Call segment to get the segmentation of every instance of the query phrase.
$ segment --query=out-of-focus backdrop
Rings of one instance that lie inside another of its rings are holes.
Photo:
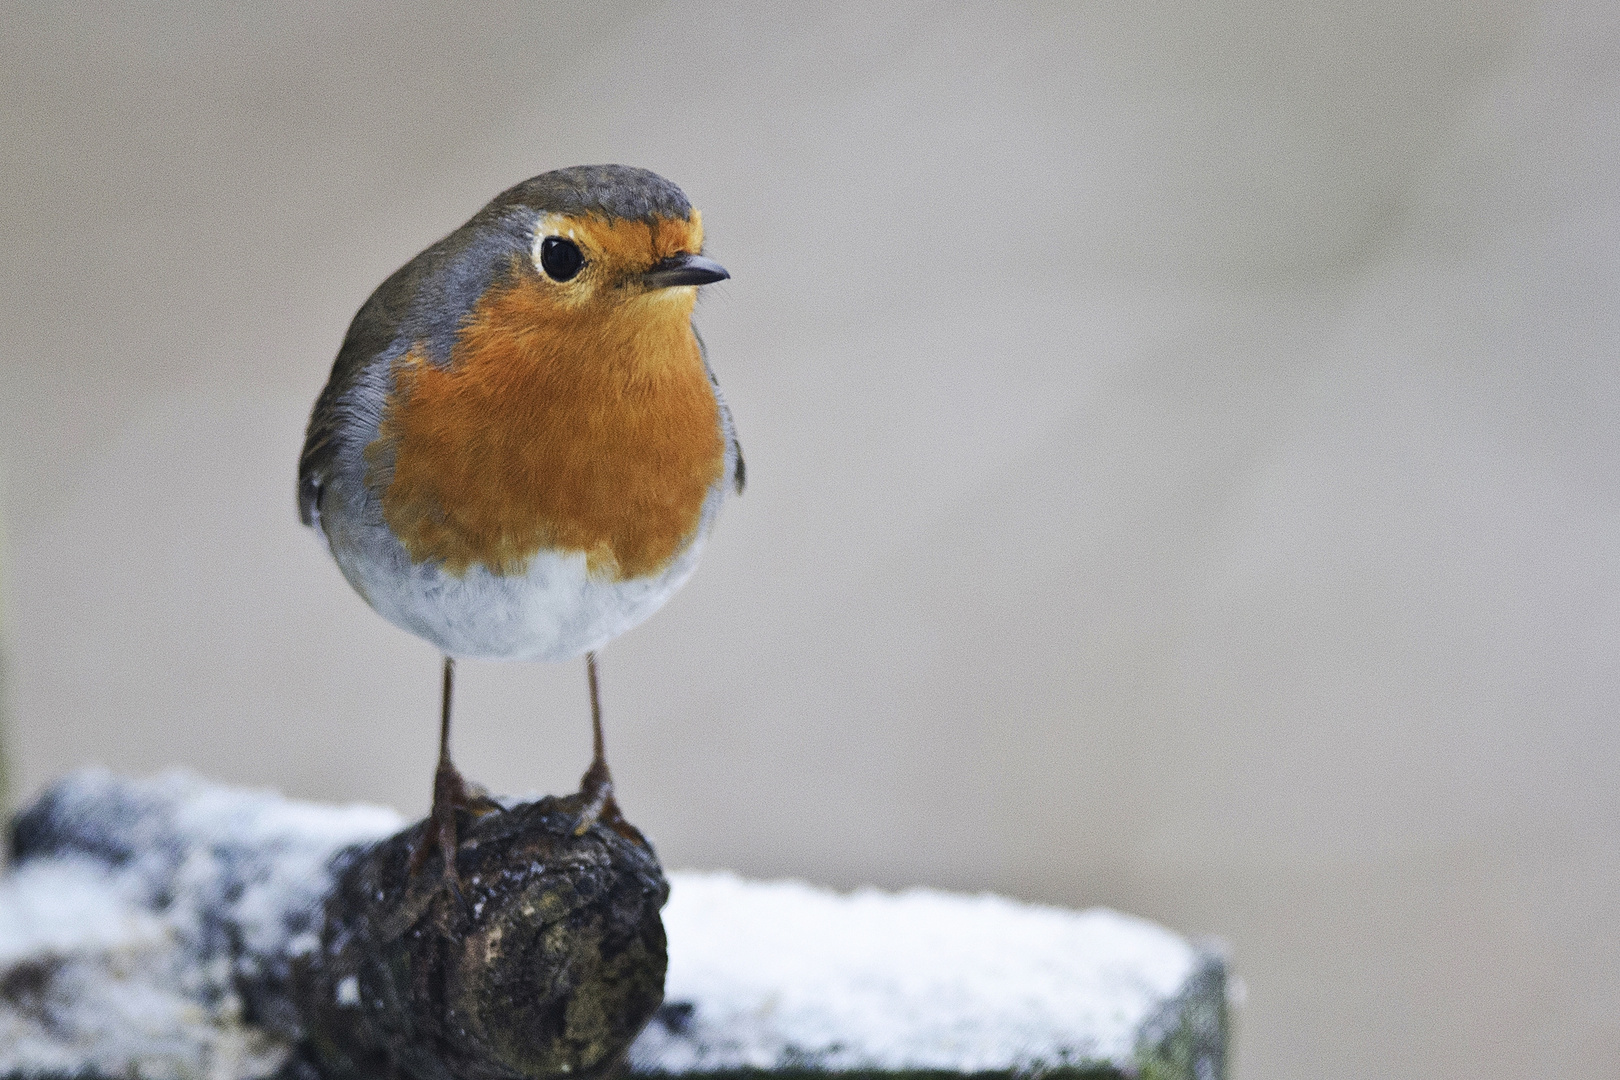
[[[140,773],[176,765],[315,798],[426,808],[435,733],[436,654],[367,610],[294,517],[294,472],[304,421],[352,313],[384,276],[511,183],[555,166],[610,161],[647,165],[685,186],[732,281],[708,290],[698,316],[747,449],[751,489],[725,511],[704,565],[684,594],[604,654],[609,745],[625,806],[671,863],[831,882],[989,889],[1066,905],[1107,904],[1228,941],[1247,989],[1234,1048],[1241,1078],[1612,1076],[1620,1048],[1620,16],[1612,3],[1218,0],[1214,3],[997,5],[301,5],[7,4],[0,44],[0,459],[3,463],[5,704],[14,801],[86,761]],[[456,748],[467,772],[504,792],[569,788],[589,754],[583,668],[464,664]]]

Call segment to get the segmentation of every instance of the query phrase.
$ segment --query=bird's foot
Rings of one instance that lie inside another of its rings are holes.
[[[456,856],[460,846],[458,839],[458,813],[465,812],[475,819],[500,808],[479,785],[469,784],[448,759],[441,759],[435,774],[433,805],[428,821],[412,845],[408,865],[409,876],[414,880],[435,850],[440,852],[443,861],[441,886],[449,891],[464,910],[466,905],[456,864]]]
[[[574,836],[583,836],[599,819],[611,825],[621,820],[622,816],[615,801],[613,781],[605,761],[597,756],[581,779],[579,797],[584,805],[573,829]]]

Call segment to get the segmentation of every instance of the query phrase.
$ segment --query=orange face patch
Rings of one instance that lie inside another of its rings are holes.
[[[577,278],[565,283],[550,283],[555,301],[563,306],[598,305],[611,300],[612,289],[634,288],[634,278],[655,263],[674,255],[701,252],[703,233],[700,213],[694,210],[690,219],[660,218],[652,221],[587,217],[574,219],[555,214],[543,219],[536,231],[535,249],[546,236],[560,236],[575,241],[586,255],[586,266]],[[690,290],[681,290],[680,297],[691,298]]]
[[[616,580],[651,575],[666,567],[695,534],[705,499],[723,472],[725,451],[716,400],[690,322],[696,288],[638,290],[633,276],[668,255],[697,250],[702,226],[693,222],[639,222],[574,219],[566,223],[588,258],[585,270],[569,283],[553,283],[528,266],[515,266],[511,283],[490,291],[472,311],[453,349],[449,368],[438,368],[413,351],[396,363],[396,381],[377,440],[366,452],[375,469],[393,459],[382,501],[385,520],[415,561],[437,560],[458,576],[477,563],[499,574],[519,574],[542,548],[585,553],[591,572]]]

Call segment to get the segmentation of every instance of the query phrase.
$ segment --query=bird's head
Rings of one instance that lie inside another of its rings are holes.
[[[458,232],[424,255],[431,268],[418,277],[412,310],[424,321],[411,336],[424,345],[423,356],[453,365],[473,351],[504,350],[515,364],[558,353],[617,369],[657,367],[674,354],[694,353],[698,347],[689,322],[699,286],[730,277],[720,264],[704,256],[702,217],[676,185],[647,170],[608,164],[561,169],[532,178],[502,193]]]

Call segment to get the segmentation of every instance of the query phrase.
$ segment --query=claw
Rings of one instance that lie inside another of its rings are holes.
[[[573,835],[582,836],[599,820],[606,816],[617,817],[617,808],[613,798],[613,782],[604,760],[598,759],[593,761],[581,780],[580,796],[584,801],[584,806],[573,830]]]

